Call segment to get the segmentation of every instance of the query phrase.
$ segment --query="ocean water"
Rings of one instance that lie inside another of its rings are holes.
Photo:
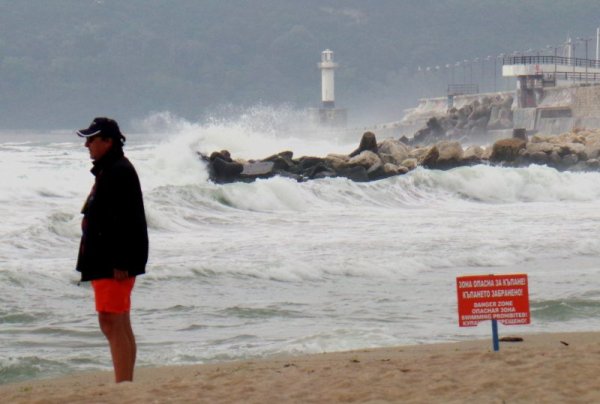
[[[187,364],[262,357],[277,354],[303,354],[408,344],[419,344],[490,337],[489,322],[468,328],[458,328],[455,277],[472,274],[528,273],[532,323],[526,326],[500,326],[500,334],[517,335],[530,332],[598,330],[600,311],[600,173],[561,173],[548,167],[507,168],[479,166],[442,171],[418,169],[405,175],[369,183],[354,183],[345,179],[326,179],[302,183],[283,178],[224,185],[211,184],[196,151],[230,150],[235,158],[260,158],[284,150],[293,150],[296,156],[351,152],[361,137],[341,138],[314,130],[295,130],[285,124],[293,120],[289,114],[262,109],[232,121],[189,123],[164,114],[147,118],[130,137],[125,151],[139,171],[145,197],[151,247],[147,276],[139,277],[133,297],[132,320],[138,343],[138,366]],[[81,140],[67,131],[42,134],[0,133],[0,360],[0,383],[56,376],[86,370],[109,370],[111,365],[107,344],[98,328],[90,285],[79,283],[74,267],[80,232],[80,207],[92,184],[91,163]]]

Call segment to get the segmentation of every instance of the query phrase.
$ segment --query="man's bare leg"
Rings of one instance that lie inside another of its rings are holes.
[[[115,374],[115,380],[118,384],[123,381],[133,381],[133,375],[136,358],[136,346],[135,339],[131,325],[129,313],[114,313],[98,312],[100,327],[109,343]]]

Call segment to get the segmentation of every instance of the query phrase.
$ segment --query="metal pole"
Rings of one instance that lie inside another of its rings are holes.
[[[470,68],[470,75],[469,84],[473,84],[473,61],[471,60],[469,64]]]
[[[453,84],[454,84],[454,66],[450,64],[446,64],[446,68],[449,69],[450,79],[450,83]]]
[[[484,66],[485,58],[482,57],[481,60],[481,80],[480,78],[482,89],[481,87],[480,91],[483,91],[483,87],[485,83],[484,78]]]
[[[596,67],[598,67],[598,63],[600,60],[600,28],[597,28],[597,32],[596,43],[597,41],[596,48]]]
[[[585,44],[585,79],[586,85],[588,82],[588,67],[589,63],[588,58],[588,42],[592,40],[592,38],[576,38],[580,41],[584,42]]]
[[[497,320],[493,318],[492,323],[492,333],[493,345],[493,349],[495,352],[499,351],[499,346],[498,327]]]
[[[494,73],[493,77],[494,81],[494,92],[498,91],[497,90],[497,57],[494,57]]]

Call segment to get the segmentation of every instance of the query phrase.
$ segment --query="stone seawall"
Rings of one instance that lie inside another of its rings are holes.
[[[600,85],[579,85],[568,87],[554,87],[544,88],[543,95],[538,102],[538,106],[533,108],[518,108],[515,101],[512,105],[512,115],[513,123],[511,127],[525,129],[529,132],[535,132],[550,135],[568,132],[576,128],[584,128],[593,129],[600,128]],[[410,124],[415,127],[425,128],[431,118],[438,120],[449,116],[446,97],[419,99],[419,104],[415,109],[408,110],[402,121],[406,125]],[[498,93],[462,95],[454,97],[454,108],[459,110],[471,105],[478,104],[487,98],[496,97],[513,96],[516,92],[500,92]]]
[[[581,118],[600,118],[600,85],[596,85],[592,86],[587,86],[577,87],[574,96],[573,103],[571,106],[574,116]]]

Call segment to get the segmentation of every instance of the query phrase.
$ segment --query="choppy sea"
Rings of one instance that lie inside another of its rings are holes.
[[[293,150],[296,156],[351,152],[360,141],[360,131],[351,139],[281,127],[281,112],[262,112],[231,121],[190,123],[162,113],[139,124],[124,149],[138,170],[145,196],[151,248],[147,274],[139,278],[133,296],[132,320],[138,343],[138,366],[189,364],[262,357],[277,354],[301,354],[409,344],[420,344],[490,337],[490,324],[458,328],[455,277],[472,274],[528,273],[532,323],[526,326],[500,326],[500,334],[561,331],[587,331],[600,329],[600,173],[559,172],[549,167],[504,168],[481,165],[444,171],[418,169],[408,174],[370,183],[357,183],[337,178],[298,183],[285,177],[217,186],[207,180],[207,171],[195,153],[229,149],[234,157],[259,158],[284,150]],[[80,208],[93,182],[87,150],[71,130],[48,133],[0,133],[0,383],[63,375],[84,370],[107,370],[112,368],[107,345],[98,328],[91,288],[86,284],[79,285],[74,266],[80,234]]]

